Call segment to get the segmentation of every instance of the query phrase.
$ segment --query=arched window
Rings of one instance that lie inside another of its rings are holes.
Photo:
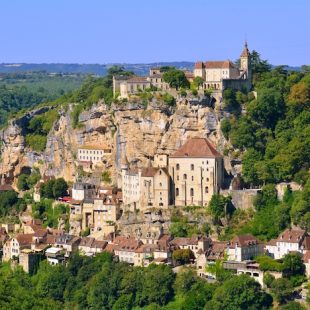
[[[187,178],[187,174],[183,174],[183,179],[186,180]]]
[[[179,188],[176,188],[176,196],[179,196]]]
[[[180,169],[180,165],[178,164],[176,164],[176,170],[179,170]]]
[[[193,172],[194,168],[194,164],[191,164],[191,169]]]
[[[192,196],[193,198],[194,194],[194,189],[192,187],[190,190],[190,196]]]
[[[209,189],[207,185],[205,188],[205,193],[208,193],[209,191]]]

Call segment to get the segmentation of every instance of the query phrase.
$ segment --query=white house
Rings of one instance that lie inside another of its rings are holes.
[[[228,260],[231,261],[236,261],[240,262],[246,260],[251,260],[255,257],[259,255],[263,254],[263,244],[258,241],[254,236],[250,235],[239,235],[241,236],[236,236],[229,242],[227,250]]]
[[[279,259],[291,252],[299,252],[303,255],[306,250],[310,250],[310,237],[305,230],[299,229],[287,229],[279,235],[277,239],[273,239],[268,242],[265,247],[265,250],[267,254],[276,259]]]

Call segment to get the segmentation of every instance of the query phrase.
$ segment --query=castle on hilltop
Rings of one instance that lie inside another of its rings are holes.
[[[250,54],[247,43],[246,41],[243,50],[240,56],[240,63],[239,68],[233,62],[229,60],[219,61],[207,61],[205,62],[199,61],[195,63],[194,74],[195,77],[201,77],[204,81],[203,88],[218,91],[222,91],[227,88],[231,88],[240,90],[243,89],[250,90],[252,85],[251,81],[252,79],[252,74],[250,56]]]
[[[200,61],[196,62],[193,72],[183,70],[186,77],[189,83],[193,82],[195,77],[201,77],[204,81],[200,89],[206,90],[210,90],[213,92],[221,93],[224,89],[229,88],[249,91],[252,86],[252,74],[250,57],[250,53],[246,41],[243,50],[240,56],[240,65],[238,66],[230,60],[218,61],[208,61],[204,62]],[[160,68],[151,68],[148,76],[113,76],[113,95],[122,98],[126,98],[144,91],[153,88],[159,91],[171,92],[172,90],[168,83],[164,81],[163,73]]]

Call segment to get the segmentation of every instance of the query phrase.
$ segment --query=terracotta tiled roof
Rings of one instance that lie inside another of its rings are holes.
[[[201,69],[205,68],[205,64],[203,62],[199,61],[200,62],[196,62],[195,65],[195,69]]]
[[[118,244],[116,246],[114,249],[114,250],[123,251],[130,251],[128,252],[136,251],[136,249],[140,247],[143,243],[141,241],[137,240],[134,238],[126,238],[123,240]]]
[[[114,253],[114,248],[117,246],[113,244],[109,244],[105,247],[104,251],[111,253]]]
[[[227,242],[213,242],[211,247],[206,251],[206,256],[208,260],[214,260],[218,259],[223,258],[225,253],[225,249],[227,248]]]
[[[148,168],[143,168],[141,174],[142,177],[154,177],[157,172],[160,168],[150,167],[146,167]]]
[[[302,244],[303,245],[305,250],[310,250],[310,236],[305,236],[305,237]]]
[[[34,235],[34,237],[39,237],[37,238],[44,237],[46,236],[48,232],[47,229],[41,229],[43,228],[35,230]]]
[[[51,245],[57,242],[56,241],[57,236],[48,234],[46,239],[46,243],[50,245]]]
[[[20,246],[31,245],[32,241],[32,237],[35,235],[32,234],[18,234],[15,238],[18,242]]]
[[[257,244],[259,243],[258,239],[251,235],[238,235],[240,236],[235,236],[229,243],[230,247],[233,248],[236,246],[241,247],[245,247],[251,245]]]
[[[265,244],[271,246],[276,246],[277,240],[278,239],[272,239]]]
[[[310,263],[310,250],[308,250],[306,251],[305,252],[303,256],[303,259],[304,263]]]
[[[170,156],[171,158],[176,157],[176,158],[181,157],[187,157],[206,158],[204,157],[211,158],[222,157],[222,156],[215,148],[209,140],[205,138],[200,138],[196,137],[190,139],[172,155]]]
[[[305,230],[299,229],[288,229],[281,233],[277,239],[277,242],[284,242],[297,243],[301,242],[306,233]]]
[[[233,68],[235,67],[233,63],[230,61],[228,60],[224,60],[226,61],[208,61],[204,64],[206,69],[226,69]]]
[[[106,246],[109,244],[105,241],[103,241],[95,240],[92,245],[91,248],[103,249],[107,247]]]
[[[95,238],[89,237],[84,237],[80,239],[82,240],[81,241],[79,246],[83,246],[90,247],[95,240]]]
[[[12,186],[8,184],[2,184],[4,185],[0,185],[0,191],[9,191],[13,190]]]

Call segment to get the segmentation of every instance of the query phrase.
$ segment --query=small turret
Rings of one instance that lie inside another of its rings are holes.
[[[241,70],[244,74],[242,78],[251,80],[251,65],[250,56],[251,56],[249,51],[247,41],[245,41],[244,47],[242,52],[240,56],[240,72]]]

